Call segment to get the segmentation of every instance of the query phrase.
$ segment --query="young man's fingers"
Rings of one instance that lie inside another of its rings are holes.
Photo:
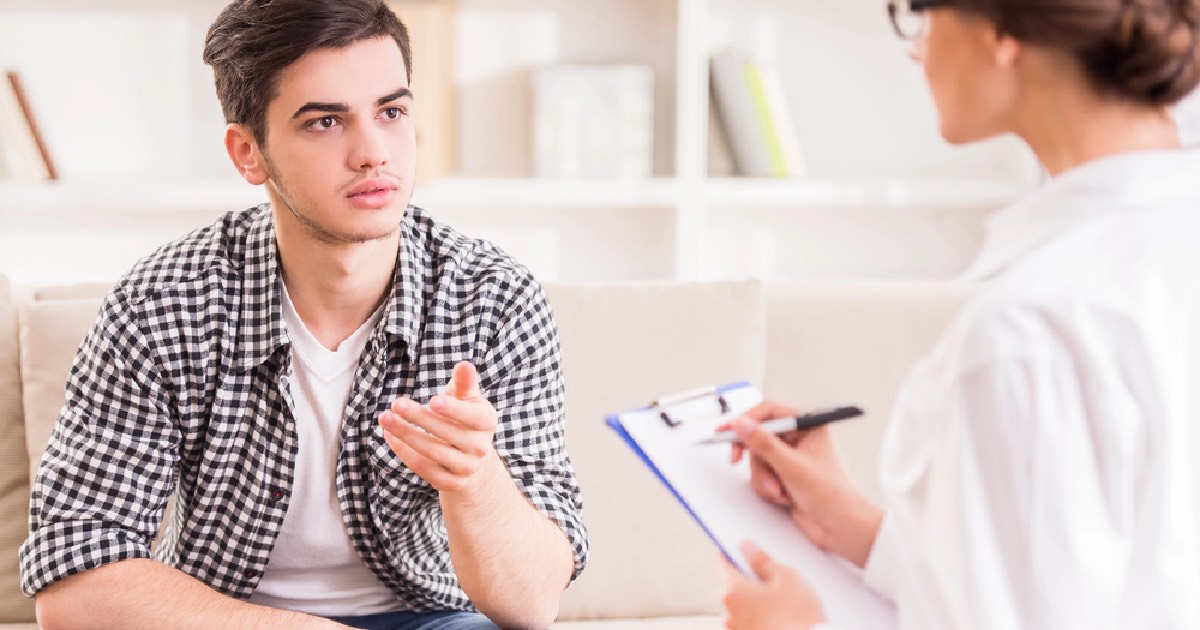
[[[392,404],[390,410],[381,415],[381,422],[387,420],[390,415],[394,417],[391,421],[410,424],[449,443],[456,443],[455,434],[462,427],[456,427],[453,421],[439,416],[439,415],[409,399],[403,398],[395,400]]]
[[[385,435],[389,433],[433,460],[454,472],[462,471],[464,462],[475,460],[482,454],[481,449],[474,445],[462,428],[453,426],[448,421],[436,419],[427,414],[418,423],[391,412],[384,412],[379,418],[379,424],[383,426]]]
[[[463,400],[447,395],[437,395],[430,399],[429,408],[434,412],[453,421],[457,422],[466,428],[478,431],[495,431],[495,412],[491,405],[481,400]]]
[[[462,485],[462,478],[452,474],[437,463],[422,455],[402,440],[385,432],[385,438],[399,459],[413,472],[437,489],[454,489]]]
[[[379,419],[385,431],[385,439],[389,437],[399,441],[404,445],[452,474],[470,476],[478,467],[478,457],[474,457],[437,437],[426,432],[393,414],[386,413]],[[389,439],[388,443],[395,448],[393,440]]]
[[[402,439],[385,429],[384,434],[385,440],[400,460],[409,468],[428,481],[430,475],[436,472],[440,467],[414,449]]]
[[[464,452],[480,455],[484,454],[471,433],[477,431],[454,418],[447,417],[406,399],[400,399],[393,403],[390,413],[396,416],[401,420],[417,427],[460,450]]]

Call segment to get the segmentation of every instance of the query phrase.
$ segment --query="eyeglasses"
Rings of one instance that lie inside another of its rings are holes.
[[[919,39],[924,33],[926,25],[926,16],[922,15],[925,10],[936,7],[953,5],[955,0],[889,0],[887,6],[888,14],[893,28],[898,36],[907,40]]]

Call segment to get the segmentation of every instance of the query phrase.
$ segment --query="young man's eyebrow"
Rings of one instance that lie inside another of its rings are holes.
[[[309,102],[302,105],[290,118],[295,119],[309,112],[334,113],[345,113],[349,111],[349,106],[345,103],[313,102]],[[406,97],[412,98],[412,91],[408,88],[401,88],[376,100],[375,104],[376,108],[395,100]]]
[[[302,106],[295,112],[291,118],[295,119],[308,112],[337,113],[344,113],[349,111],[348,105],[343,103],[308,102]]]
[[[408,88],[401,88],[393,92],[378,99],[375,104],[378,107],[388,103],[389,102],[402,98],[407,97],[411,98],[413,96],[411,90]]]

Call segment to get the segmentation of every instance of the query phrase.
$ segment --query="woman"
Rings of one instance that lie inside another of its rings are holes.
[[[789,509],[801,531],[818,545],[864,568],[866,583],[894,600],[903,629],[1200,628],[1200,298],[1200,152],[1182,149],[1168,109],[1200,82],[1197,39],[1200,0],[912,0],[889,3],[896,29],[915,37],[914,58],[922,62],[947,141],[963,143],[1014,132],[1032,148],[1052,178],[1041,189],[992,218],[981,254],[966,277],[988,281],[982,295],[965,308],[930,355],[914,367],[899,395],[880,464],[887,509],[873,506],[848,480],[823,429],[780,439],[757,428],[757,421],[796,412],[778,403],[764,403],[736,422],[742,442],[751,453],[752,484],[760,495]],[[746,551],[760,579],[733,578],[726,600],[729,628],[812,628],[822,624],[821,606],[800,576],[751,547]],[[916,17],[920,33],[902,30],[906,17]]]

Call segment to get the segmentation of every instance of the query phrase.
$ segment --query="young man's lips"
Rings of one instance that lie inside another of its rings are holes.
[[[369,209],[377,209],[391,204],[396,196],[398,187],[392,182],[385,180],[370,180],[353,187],[347,196],[354,206]]]
[[[392,191],[396,190],[398,186],[390,181],[381,179],[374,179],[365,181],[352,188],[347,195],[351,197],[364,194],[373,194],[381,192]]]

